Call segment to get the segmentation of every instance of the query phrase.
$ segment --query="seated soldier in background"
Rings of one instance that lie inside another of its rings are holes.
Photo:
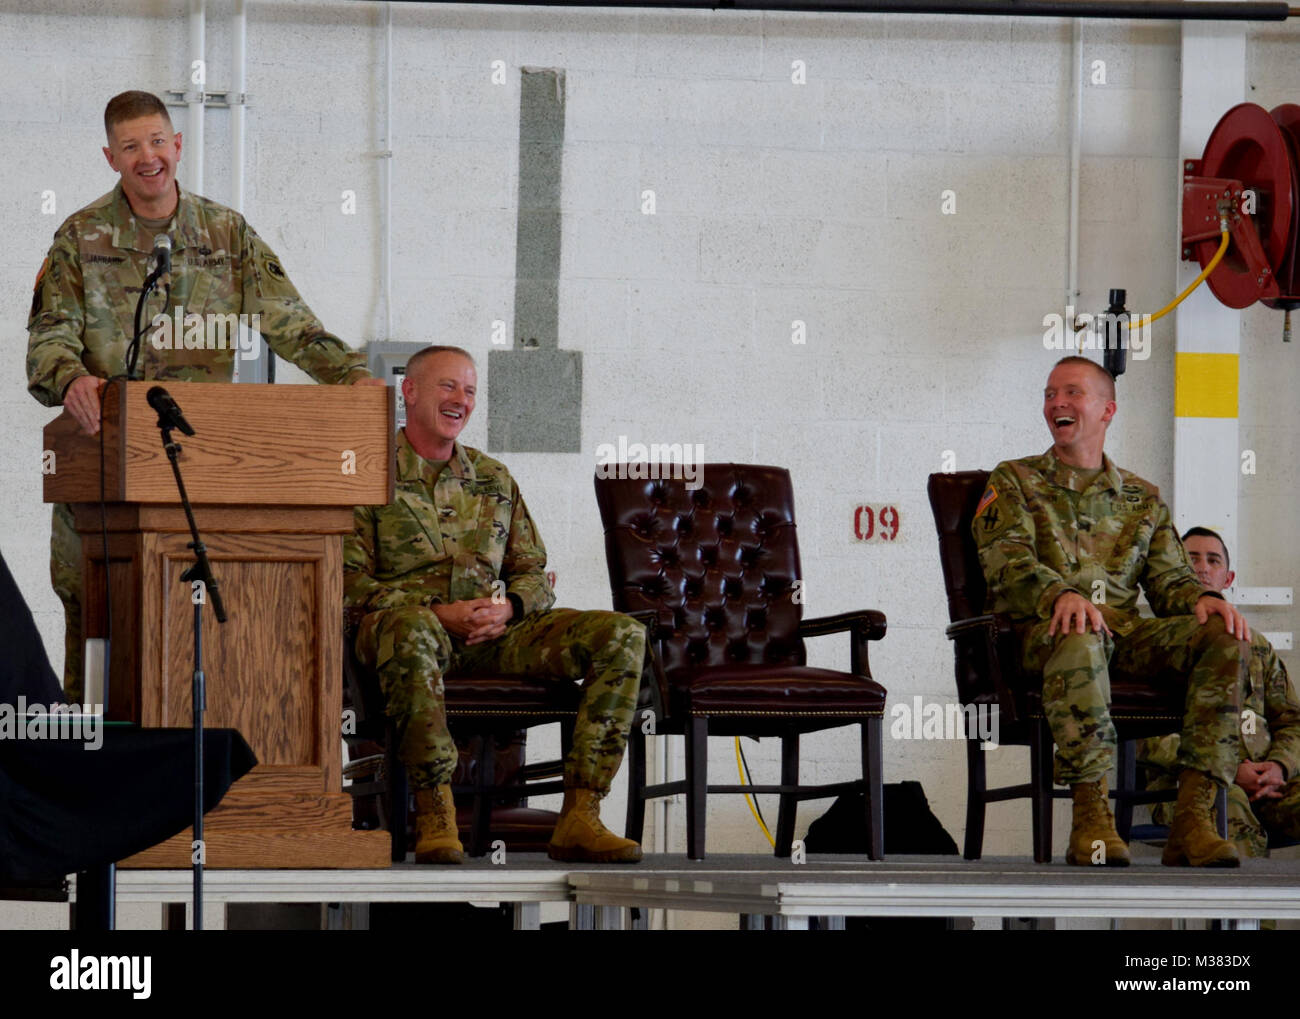
[[[378,672],[390,714],[402,734],[399,753],[416,796],[417,863],[463,863],[450,784],[458,753],[447,728],[442,677],[449,672],[496,671],[583,684],[583,694],[564,771],[564,803],[547,852],[553,859],[583,862],[637,862],[641,846],[606,830],[597,809],[620,765],[635,708],[644,659],[645,628],[630,617],[612,612],[551,609],[555,596],[545,574],[546,551],[516,484],[503,464],[456,441],[474,409],[477,379],[473,357],[458,347],[432,346],[411,356],[402,385],[408,422],[397,438],[397,490],[391,505],[356,508],[354,533],[344,541],[344,593],[347,606],[365,610],[355,643],[358,659]]]
[[[1252,637],[1248,681],[1241,700],[1242,729],[1240,759],[1235,778],[1228,791],[1228,833],[1241,854],[1266,857],[1270,838],[1300,839],[1300,778],[1296,777],[1300,759],[1300,705],[1286,669],[1267,640],[1257,632]],[[1231,586],[1235,578],[1226,547],[1218,533],[1203,527],[1192,527],[1182,536],[1183,543],[1198,577],[1208,587],[1221,591]],[[1148,787],[1151,791],[1174,788],[1177,781],[1178,734],[1147,739],[1140,742],[1138,760],[1156,772]],[[1170,803],[1152,804],[1152,816],[1156,823],[1168,825],[1173,817]]]

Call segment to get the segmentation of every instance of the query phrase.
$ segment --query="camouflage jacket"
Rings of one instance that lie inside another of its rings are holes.
[[[439,473],[412,448],[403,432],[397,433],[397,470],[395,498],[388,506],[356,507],[353,534],[344,541],[344,593],[347,606],[368,612],[411,605],[445,604],[483,597],[518,595],[525,614],[550,608],[556,598],[545,576],[546,550],[518,488],[505,466],[475,449],[455,444],[453,455]]]
[[[1291,683],[1285,666],[1267,641],[1257,635],[1251,643],[1249,675],[1242,702],[1241,761],[1277,761],[1288,780],[1295,777],[1300,766],[1300,702]],[[1146,739],[1139,742],[1139,762],[1171,772],[1175,771],[1180,736],[1174,735]]]
[[[1050,619],[1056,598],[1071,590],[1097,604],[1108,624],[1117,634],[1127,632],[1138,619],[1137,594],[1140,585],[1157,617],[1191,613],[1199,597],[1210,592],[1195,575],[1157,488],[1104,457],[1102,472],[1089,483],[1049,450],[1045,455],[1000,463],[991,474],[972,526],[988,588],[987,611],[1008,613],[1019,623]]]
[[[149,266],[154,234],[136,219],[119,185],[114,190],[68,218],[60,227],[36,283],[29,320],[28,389],[46,407],[60,404],[68,384],[86,374],[105,378],[124,373],[127,347],[133,334],[135,306]],[[206,316],[259,315],[258,329],[276,352],[321,382],[340,383],[366,375],[363,356],[329,334],[295,290],[273,252],[237,212],[180,189],[176,215],[169,230],[173,243],[171,299],[165,314],[174,319],[175,309]],[[163,291],[152,293],[142,318],[144,330],[137,364],[146,378],[198,381],[230,381],[237,344],[236,337],[205,333],[203,348],[184,350],[184,331],[167,336],[176,346],[160,350],[149,323],[162,312]],[[219,349],[207,349],[208,334]]]

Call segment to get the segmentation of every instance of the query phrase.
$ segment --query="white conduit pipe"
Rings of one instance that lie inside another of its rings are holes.
[[[392,143],[393,121],[393,60],[392,3],[385,3],[385,76],[384,135],[381,141],[380,157],[383,161],[382,186],[383,191],[381,229],[381,277],[383,281],[383,319],[381,340],[388,341],[392,336],[392,240],[391,231],[392,209],[392,170],[393,158]]]
[[[1073,45],[1072,49],[1073,81],[1071,100],[1070,172],[1066,304],[1067,308],[1074,308],[1074,315],[1078,315],[1079,281],[1079,207],[1084,64],[1081,20],[1077,18],[1073,22]],[[1074,320],[1065,323],[1066,335],[1074,336]]]
[[[204,95],[207,83],[207,69],[205,57],[205,0],[191,0],[189,18],[189,45],[190,61],[188,69],[187,112],[185,139],[188,156],[188,189],[193,193],[200,195],[203,191],[204,143]]]
[[[246,91],[247,53],[247,25],[245,0],[235,0],[232,34],[231,140],[232,181],[231,194],[231,207],[242,214],[244,207],[245,170],[244,161],[245,131],[245,116],[246,110],[243,98]]]

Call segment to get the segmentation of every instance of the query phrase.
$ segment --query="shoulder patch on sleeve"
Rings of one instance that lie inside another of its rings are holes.
[[[42,284],[48,270],[50,261],[47,254],[37,275],[34,285],[30,317],[33,318],[40,314],[43,308],[42,291]]]
[[[996,501],[998,497],[998,493],[994,485],[990,484],[981,498],[975,512],[976,517],[980,516],[988,507]]]

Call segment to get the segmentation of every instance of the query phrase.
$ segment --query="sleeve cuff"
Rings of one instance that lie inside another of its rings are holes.
[[[58,373],[54,387],[58,394],[59,403],[62,404],[69,386],[79,378],[90,375],[84,368],[79,365],[75,367],[70,367]]]
[[[507,597],[512,607],[512,616],[510,622],[513,623],[522,619],[525,614],[525,607],[522,597],[517,594],[512,592],[508,592]]]
[[[1050,619],[1053,613],[1055,601],[1062,595],[1075,590],[1064,583],[1055,583],[1050,586],[1039,599],[1037,607],[1039,618]]]

